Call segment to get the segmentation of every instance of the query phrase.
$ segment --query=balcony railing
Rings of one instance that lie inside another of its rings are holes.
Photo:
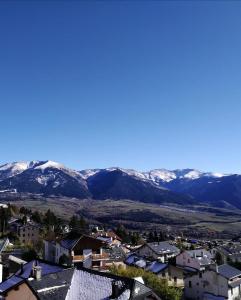
[[[93,261],[98,260],[102,260],[109,259],[109,254],[107,253],[101,253],[103,254],[98,254],[82,255],[76,255],[72,256],[72,261],[84,261],[89,258],[91,258]]]

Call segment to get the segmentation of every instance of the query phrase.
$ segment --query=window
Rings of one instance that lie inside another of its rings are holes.
[[[162,276],[163,277],[165,277],[165,273],[163,271]]]
[[[189,282],[189,288],[193,287],[192,286],[192,282],[190,280]]]
[[[231,286],[231,295],[233,295],[233,288]]]
[[[176,285],[177,281],[177,277],[174,277],[174,282]]]
[[[202,278],[202,273],[199,273],[199,278]]]

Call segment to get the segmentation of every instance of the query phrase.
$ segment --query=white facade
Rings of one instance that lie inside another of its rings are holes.
[[[198,252],[194,250],[192,251],[185,251],[179,254],[176,258],[176,263],[178,266],[185,267],[189,267],[198,270],[204,270],[206,266],[210,265],[214,262],[211,260],[212,254],[205,250],[198,250]]]
[[[214,296],[222,298],[229,300],[236,300],[241,299],[240,284],[233,288],[228,284],[232,283],[227,279],[213,270],[205,270],[207,271],[197,273],[197,274],[191,276],[187,276],[184,281],[185,283],[185,299],[198,300],[203,300],[210,299],[210,296]],[[236,281],[234,279],[232,282],[233,283]]]

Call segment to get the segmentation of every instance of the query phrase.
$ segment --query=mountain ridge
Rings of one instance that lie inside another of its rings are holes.
[[[100,200],[107,199],[128,199],[136,201],[159,204],[166,203],[173,203],[185,205],[195,203],[202,203],[214,206],[221,206],[230,205],[241,209],[241,175],[209,172],[204,172],[191,168],[184,169],[168,170],[163,168],[142,172],[132,169],[126,169],[118,167],[114,167],[99,169],[74,170],[54,161],[47,160],[45,161],[31,161],[7,163],[0,166],[0,193],[11,189],[17,193],[26,193],[41,194],[48,197],[52,195],[59,196],[74,197],[82,199],[87,198],[91,198]]]

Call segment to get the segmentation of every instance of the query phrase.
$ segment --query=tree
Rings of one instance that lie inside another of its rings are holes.
[[[37,258],[37,254],[35,250],[33,249],[29,249],[22,254],[22,259],[28,262]]]
[[[44,222],[49,228],[50,226],[54,228],[55,223],[56,225],[57,218],[53,212],[49,209],[48,210],[45,215]]]
[[[148,242],[153,242],[154,240],[154,236],[152,232],[150,231],[148,235]]]
[[[70,220],[69,222],[69,226],[73,229],[74,229],[78,228],[79,222],[78,217],[75,215],[73,215]]]
[[[222,255],[218,252],[216,252],[215,259],[215,260],[217,264],[218,265],[219,265],[223,264],[223,260]]]
[[[34,211],[32,214],[32,220],[37,223],[40,224],[42,223],[42,217],[38,211]]]
[[[8,226],[8,222],[11,217],[11,211],[8,206],[8,208],[1,207],[0,210],[0,230],[2,234],[4,234]]]
[[[69,257],[65,254],[64,254],[60,256],[59,260],[59,264],[61,265],[65,265],[70,266],[71,265],[71,261]]]
[[[119,267],[112,265],[114,266],[110,267],[110,272],[116,275],[132,278],[138,277],[142,277],[146,285],[153,289],[153,290],[157,295],[161,297],[162,300],[181,300],[182,298],[182,290],[177,288],[171,287],[169,287],[167,281],[164,279],[159,278],[158,276],[150,272],[148,272],[142,269],[133,267],[127,267],[125,270],[124,268],[120,266]]]

